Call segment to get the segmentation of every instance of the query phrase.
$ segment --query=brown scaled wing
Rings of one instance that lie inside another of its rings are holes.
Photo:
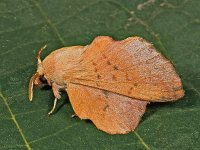
[[[68,84],[67,93],[68,91],[69,98],[73,108],[78,117],[82,119],[90,119],[95,124],[97,128],[111,134],[124,134],[134,130],[137,126],[140,120],[146,109],[146,106],[147,102],[145,101],[140,101],[107,91],[94,88],[82,85],[72,84]]]
[[[101,89],[116,93],[136,99],[153,102],[173,101],[183,97],[184,93],[181,81],[174,68],[170,61],[164,57],[149,43],[143,39],[139,37],[131,37],[121,41],[114,41],[112,38],[105,36],[98,37],[89,45],[81,56],[81,60],[77,68],[73,71],[74,73],[69,82],[71,83],[84,85]]]

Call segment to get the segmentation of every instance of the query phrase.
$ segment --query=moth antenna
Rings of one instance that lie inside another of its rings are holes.
[[[39,73],[37,72],[34,74],[33,75],[30,80],[29,85],[29,100],[32,101],[33,95],[33,88],[34,82],[37,77],[39,77]]]
[[[44,45],[41,49],[38,50],[40,51],[38,51],[36,56],[37,60],[37,64],[38,66],[41,62],[41,58],[40,57],[41,53],[47,46],[48,45]]]

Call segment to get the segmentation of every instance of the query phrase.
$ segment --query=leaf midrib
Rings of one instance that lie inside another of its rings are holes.
[[[28,150],[31,150],[30,144],[28,143],[27,139],[20,126],[17,120],[16,119],[16,118],[12,110],[7,101],[7,100],[2,93],[3,92],[0,92],[0,96],[4,102],[5,106],[6,106],[11,116],[11,120],[13,121],[16,126],[16,127],[18,130],[24,142],[26,147],[27,147]]]

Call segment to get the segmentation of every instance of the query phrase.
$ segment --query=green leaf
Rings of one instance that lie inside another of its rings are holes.
[[[0,3],[0,110],[0,149],[83,149],[100,149],[117,150],[126,149],[163,150],[180,149],[184,150],[191,149],[200,149],[200,121],[199,117],[200,109],[200,64],[200,0],[72,0],[5,0],[1,0]],[[36,71],[36,64],[35,55],[37,50],[48,43],[48,47],[43,54],[43,58],[54,50],[65,46],[78,45],[85,45],[90,43],[97,35],[107,35],[111,36],[115,39],[122,39],[132,36],[139,36],[143,37],[154,44],[156,48],[173,62],[184,83],[185,97],[177,102],[169,103],[155,103],[148,105],[148,109],[136,131],[126,135],[109,135],[99,130],[90,122],[70,117],[73,113],[72,107],[68,101],[65,93],[63,93],[62,98],[57,106],[57,111],[53,116],[49,117],[46,115],[52,106],[54,97],[50,89],[49,90],[34,88],[34,99],[31,104],[28,100],[28,83],[31,76]]]

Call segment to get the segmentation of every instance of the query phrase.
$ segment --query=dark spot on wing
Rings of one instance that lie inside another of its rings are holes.
[[[106,111],[109,107],[108,103],[103,109],[103,111]]]
[[[115,75],[113,75],[112,78],[112,80],[116,81],[117,80]]]
[[[111,63],[108,59],[107,64],[110,65],[111,65]]]
[[[166,101],[170,98],[167,98],[164,96],[162,96],[161,99],[162,101]]]
[[[107,99],[109,95],[109,91],[105,90],[103,90],[103,94],[104,94]]]
[[[127,73],[126,74],[126,79],[127,81],[131,81],[132,77]]]
[[[113,68],[115,70],[119,70],[118,66],[114,65]]]
[[[95,62],[91,63],[95,66],[97,65]]]
[[[104,59],[108,57],[104,56],[106,55],[104,54],[102,55]]]
[[[101,75],[98,74],[97,77],[99,80],[101,77]]]
[[[132,93],[133,87],[130,87],[129,92],[128,90],[128,94],[131,94]]]

